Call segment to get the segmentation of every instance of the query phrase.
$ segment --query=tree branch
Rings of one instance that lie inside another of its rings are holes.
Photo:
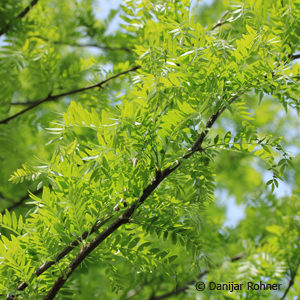
[[[141,197],[136,200],[128,209],[112,223],[106,228],[87,245],[82,248],[78,254],[65,269],[55,282],[50,290],[44,298],[44,300],[50,300],[54,298],[63,286],[67,280],[85,258],[98,246],[108,237],[121,226],[125,224],[130,222],[130,218],[138,207],[145,201],[158,186],[161,182],[177,169],[180,165],[180,159],[172,166],[167,168],[161,172],[157,172],[155,177],[153,181],[143,190]],[[182,157],[182,159],[186,159],[197,151],[203,151],[201,147],[202,144],[209,131],[209,128],[211,128],[218,118],[225,110],[228,104],[220,109],[210,118],[206,124],[204,132],[199,136],[194,145],[191,149],[189,154]],[[229,102],[230,105],[234,100],[238,98],[238,95],[235,95]]]
[[[97,231],[105,224],[112,219],[112,215],[101,222],[97,221],[90,231],[86,231],[79,237],[75,240],[68,246],[65,248],[57,255],[55,260],[46,262],[41,266],[37,269],[33,272],[38,276],[42,274],[57,262],[63,258],[77,246],[79,245],[81,241],[87,238],[88,236]],[[143,194],[139,200],[141,204],[151,193],[163,179],[159,177],[161,179],[156,179],[144,190]],[[123,218],[122,223],[124,222],[125,217],[128,222],[129,218],[125,216],[132,214],[135,207],[138,203],[133,203],[125,213],[121,216],[110,226],[114,227],[114,224],[119,222],[118,220]],[[25,289],[29,284],[24,281],[18,286],[17,290],[21,291]],[[164,171],[162,176],[168,176],[169,172],[173,172],[177,166],[174,168],[169,168]],[[10,294],[6,300],[11,300],[13,296]]]
[[[228,9],[227,12],[226,10],[220,19],[219,19],[217,23],[213,25],[212,30],[213,30],[218,27],[221,26],[227,22],[225,21],[223,21],[225,17],[229,12]]]
[[[151,300],[160,300],[165,299],[172,296],[177,295],[181,293],[186,291],[189,287],[190,286],[195,284],[197,279],[198,280],[200,279],[204,276],[209,273],[210,270],[204,270],[198,275],[196,280],[192,280],[183,286],[174,290],[158,296],[153,295],[148,299]],[[241,253],[231,258],[231,262],[234,262],[243,258],[244,257],[244,253]]]
[[[44,273],[46,271],[53,265],[58,262],[74,249],[77,246],[90,235],[96,232],[97,231],[104,225],[111,220],[112,216],[106,218],[102,221],[96,221],[94,225],[91,229],[90,231],[86,231],[82,233],[80,237],[79,237],[73,241],[66,247],[58,253],[55,259],[56,260],[48,261],[46,262],[34,271],[34,273],[37,277]],[[28,283],[24,281],[17,287],[17,291],[21,291],[28,287]],[[10,300],[14,299],[14,294],[10,293],[6,300]]]
[[[285,298],[287,295],[291,287],[293,286],[299,265],[299,262],[296,267],[293,271],[291,269],[291,274],[290,278],[289,283],[285,291],[284,292],[284,293],[280,299],[281,300],[285,299]]]
[[[245,87],[242,91],[235,95],[229,100],[227,104],[222,107],[214,114],[210,117],[206,124],[205,129],[198,137],[194,144],[193,145],[183,157],[185,159],[189,158],[193,154],[198,151],[203,151],[202,147],[201,149],[202,144],[210,129],[217,120],[221,114],[225,111],[228,106],[232,104],[235,100],[239,98],[239,96],[245,92],[248,88],[249,87]]]
[[[20,19],[24,17],[28,14],[32,7],[38,3],[38,0],[32,0],[30,4],[20,13],[19,14],[19,15],[15,18]],[[7,24],[4,28],[0,30],[0,36],[4,34],[9,30],[10,24]]]
[[[291,57],[290,58],[294,60],[297,59],[299,59],[300,57],[300,53],[296,54],[291,55]]]
[[[2,216],[4,214],[6,210],[11,211],[15,209],[17,207],[23,204],[25,200],[26,200],[30,197],[28,192],[26,195],[21,198],[16,202],[15,202],[6,208],[1,212]],[[39,189],[32,193],[35,195],[38,195],[42,190],[43,189]],[[10,201],[13,199],[9,199],[5,197],[1,194],[0,197],[4,199],[10,200]]]
[[[0,119],[0,124],[5,124],[19,116],[46,102],[53,101],[61,97],[67,96],[78,93],[82,92],[99,87],[100,88],[105,84],[110,81],[120,76],[136,70],[140,68],[140,66],[136,66],[132,68],[114,75],[96,84],[81,88],[66,92],[60,94],[54,95],[49,94],[48,96],[43,99],[37,100],[32,102],[32,104],[28,107],[13,115],[5,119],[1,120]]]
[[[37,4],[38,2],[38,0],[32,0],[30,4],[16,17],[18,18],[22,18],[26,16],[33,6]]]

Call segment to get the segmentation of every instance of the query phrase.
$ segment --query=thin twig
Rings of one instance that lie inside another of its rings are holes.
[[[38,2],[38,0],[32,0],[30,4],[16,17],[18,18],[22,18],[26,16],[33,6],[37,4]]]
[[[44,273],[47,270],[53,265],[58,262],[74,249],[77,246],[90,235],[96,232],[97,231],[111,219],[112,218],[111,216],[106,218],[102,221],[96,221],[93,227],[92,227],[90,231],[86,231],[81,234],[78,238],[73,241],[66,247],[61,251],[59,252],[54,260],[48,261],[46,262],[34,271],[34,273],[37,277]],[[17,290],[20,291],[24,290],[28,285],[28,283],[24,281],[17,287]],[[15,296],[11,293],[6,299],[7,300],[11,300]]]
[[[11,211],[15,209],[17,207],[23,204],[25,200],[26,200],[30,197],[28,192],[26,195],[21,198],[16,202],[15,202],[6,208],[1,212],[2,215],[6,213],[5,212],[6,210]],[[39,189],[32,193],[32,194],[37,195],[43,190],[41,188]],[[6,199],[10,201],[13,200],[8,198],[7,198],[2,195],[0,195],[1,198]]]
[[[153,295],[148,299],[151,300],[160,300],[165,299],[172,296],[177,295],[181,293],[186,291],[189,287],[189,286],[193,285],[200,279],[204,276],[209,273],[210,270],[205,270],[198,274],[198,275],[196,280],[192,280],[185,284],[184,286],[177,288],[174,290],[158,296]],[[244,253],[239,253],[241,254],[236,255],[233,257],[231,259],[232,262],[238,261],[244,257]]]
[[[38,0],[32,0],[30,4],[20,13],[18,14],[16,18],[19,19],[20,19],[26,16],[33,6],[37,4],[38,2]],[[7,24],[4,28],[0,30],[0,36],[4,34],[9,30],[10,24]]]
[[[229,100],[227,105],[225,105],[219,109],[216,113],[211,116],[207,122],[204,130],[198,137],[196,141],[195,141],[193,145],[183,157],[185,159],[189,158],[193,154],[198,151],[203,151],[202,147],[201,146],[210,129],[219,117],[226,109],[229,105],[231,105],[234,101],[240,97],[240,95],[244,93],[247,89],[248,88],[245,88],[239,93],[234,96]]]
[[[87,245],[82,248],[78,254],[65,269],[55,282],[52,287],[44,298],[44,300],[52,300],[63,286],[67,280],[76,269],[86,257],[108,237],[120,227],[125,224],[130,223],[130,218],[138,207],[146,200],[159,185],[162,181],[175,171],[180,165],[180,159],[174,165],[167,168],[161,172],[156,172],[156,175],[154,179],[143,191],[142,195],[120,216],[106,228],[98,235]],[[228,105],[227,105],[218,110],[208,121],[206,124],[204,132],[199,136],[194,145],[190,151],[190,153],[182,157],[183,160],[188,158],[197,151],[204,151],[201,147],[204,140],[207,135],[209,130],[218,118],[225,110]],[[229,105],[239,96],[235,95],[229,102]]]
[[[300,57],[300,53],[296,54],[291,55],[291,59],[296,60],[294,59],[299,59]]]
[[[30,106],[11,116],[7,118],[0,121],[0,124],[5,124],[19,116],[46,102],[53,101],[61,97],[67,96],[78,93],[83,92],[87,90],[93,89],[99,87],[97,88],[102,88],[103,85],[112,80],[120,76],[136,70],[140,68],[140,66],[136,66],[132,68],[114,75],[96,84],[81,88],[66,92],[60,94],[54,95],[49,94],[48,96],[42,99],[33,101],[33,102]]]
[[[213,25],[212,30],[213,30],[218,27],[221,26],[227,22],[225,21],[223,21],[225,17],[229,12],[228,9],[227,12],[226,10],[220,19],[219,19],[217,23]]]
[[[298,263],[295,269],[290,271],[291,273],[291,274],[288,286],[287,287],[284,292],[284,293],[280,299],[281,300],[285,299],[285,298],[287,295],[289,291],[293,285],[295,281],[295,278],[297,274],[298,266],[299,268],[299,263]]]

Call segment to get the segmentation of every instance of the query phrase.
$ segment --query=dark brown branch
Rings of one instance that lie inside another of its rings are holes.
[[[172,296],[177,295],[181,293],[186,291],[191,284],[192,286],[195,282],[196,281],[191,281],[185,286],[180,287],[170,292],[157,296],[154,295],[149,298],[149,300],[159,300],[168,298]],[[207,271],[205,271],[200,274],[198,279],[199,279],[207,273],[209,272]]]
[[[189,158],[192,155],[196,152],[199,151],[203,151],[202,147],[201,149],[202,144],[210,129],[217,120],[221,114],[225,111],[227,107],[233,103],[242,93],[244,93],[247,88],[245,88],[245,89],[238,94],[237,94],[230,99],[227,104],[222,107],[214,114],[210,117],[206,124],[205,129],[198,137],[194,144],[193,145],[189,150],[183,157],[185,159]]]
[[[174,290],[158,296],[153,295],[148,299],[151,300],[160,300],[168,298],[172,296],[177,295],[181,293],[186,291],[189,287],[190,286],[195,284],[196,282],[196,280],[192,280],[185,285],[181,287],[177,288]],[[201,279],[204,276],[210,271],[206,270],[202,272],[197,276],[197,280]]]
[[[55,260],[46,262],[40,267],[33,272],[38,276],[42,274],[57,262],[63,258],[77,246],[79,245],[81,241],[85,239],[90,235],[98,230],[112,218],[112,216],[105,218],[105,220],[101,222],[97,222],[89,232],[85,231],[82,235],[75,240],[68,246],[65,248],[57,255]],[[163,179],[164,176],[168,176],[169,173],[174,171],[178,166],[166,169],[159,178],[155,179],[144,191],[139,201],[140,204],[147,198]],[[137,202],[128,207],[130,208],[110,226],[114,227],[114,223],[118,222],[118,220],[123,218],[127,218],[127,222],[130,218],[125,216],[133,213],[136,206]],[[18,286],[17,290],[21,291],[25,289],[29,284],[25,282],[23,282]],[[12,299],[9,295],[7,299],[8,300]]]
[[[189,287],[189,286],[193,285],[200,279],[204,276],[209,273],[209,270],[204,270],[198,275],[196,280],[192,280],[183,286],[175,289],[176,290],[174,290],[158,296],[153,295],[148,299],[151,300],[160,300],[168,298],[172,296],[177,295],[181,293],[186,291]],[[231,258],[231,261],[234,262],[243,258],[245,254],[241,253]]]
[[[108,237],[121,226],[129,222],[131,217],[135,211],[137,207],[141,205],[151,194],[158,186],[162,181],[177,169],[180,165],[180,161],[176,161],[175,165],[167,168],[161,172],[156,172],[156,176],[152,182],[143,190],[141,197],[136,200],[127,210],[112,223],[106,228],[87,245],[83,247],[75,258],[71,262],[58,278],[50,290],[44,298],[44,300],[50,300],[54,298],[70,276],[87,256],[97,247]],[[201,147],[204,140],[207,135],[209,130],[228,105],[232,103],[238,96],[236,95],[230,100],[228,104],[217,111],[208,121],[205,127],[205,130],[199,137],[192,148],[190,153],[182,158],[186,159],[190,156],[197,151],[203,151]]]
[[[240,253],[236,255],[231,258],[231,261],[234,262],[239,260],[243,258],[244,257],[244,253]]]
[[[213,30],[218,27],[221,26],[227,22],[225,21],[224,20],[225,16],[229,13],[229,11],[225,11],[225,12],[222,16],[218,21],[217,23],[213,25],[212,30]]]
[[[284,293],[280,299],[281,300],[285,299],[285,298],[287,295],[289,291],[293,285],[295,281],[295,278],[297,274],[298,266],[299,268],[299,262],[294,270],[291,270],[291,274],[289,282],[287,287],[284,292]]]
[[[294,59],[299,59],[300,57],[300,53],[296,54],[291,55],[291,59],[296,60]]]
[[[76,239],[70,243],[70,244],[57,254],[55,260],[49,261],[46,262],[37,269],[34,272],[37,277],[44,273],[47,270],[53,265],[58,262],[74,249],[77,246],[90,235],[96,232],[97,231],[104,225],[109,221],[110,221],[112,217],[108,217],[102,221],[97,221],[91,229],[90,231],[86,231],[81,234],[81,236]],[[24,281],[18,286],[17,290],[20,291],[24,290],[28,285],[29,284]],[[12,294],[5,299],[7,300],[14,299]]]
[[[16,17],[18,18],[22,18],[26,16],[33,6],[37,4],[38,2],[38,0],[32,0],[30,4]]]
[[[129,218],[134,211],[136,205],[132,205],[129,209],[110,225],[106,228],[87,245],[82,248],[79,253],[62,273],[62,274],[56,281],[48,293],[43,299],[53,299],[64,284],[70,276],[85,258],[104,240],[112,233],[116,230],[122,225],[129,222]]]
[[[120,216],[111,224],[106,228],[97,236],[86,246],[82,248],[77,256],[73,260],[69,265],[63,272],[62,274],[56,281],[48,293],[44,298],[46,300],[53,299],[64,284],[70,276],[80,264],[93,250],[122,225],[128,223],[132,215],[138,206],[142,204],[150,195],[165,178],[170,174],[176,170],[179,165],[178,163],[175,167],[165,169],[163,172],[156,176],[154,180],[145,188],[140,198],[139,198]]]
[[[24,17],[28,14],[32,7],[38,3],[38,0],[32,0],[30,4],[20,13],[19,14],[19,15],[15,18],[20,19]],[[9,30],[10,24],[7,24],[4,28],[0,30],[0,36],[4,34]]]
[[[30,197],[28,192],[28,194],[27,194],[21,198],[16,202],[15,202],[6,208],[1,212],[2,216],[4,214],[6,210],[11,211],[15,209],[17,207],[23,204],[25,200],[26,200]],[[32,193],[35,195],[39,195],[37,194],[41,193],[42,189],[41,188]],[[9,199],[1,195],[0,196],[1,198],[10,200],[11,202],[11,199]]]
[[[43,99],[38,100],[34,101],[33,102],[30,106],[11,116],[7,118],[0,121],[0,124],[5,124],[19,116],[46,102],[53,101],[61,97],[67,96],[85,91],[96,88],[102,88],[103,85],[112,80],[120,76],[136,70],[140,68],[140,66],[136,66],[132,68],[114,75],[96,84],[81,88],[70,91],[55,95],[49,95]]]
[[[180,162],[178,162],[173,166],[169,167],[160,173],[156,173],[156,178],[145,188],[141,197],[134,203],[115,221],[107,228],[96,237],[92,242],[82,249],[76,258],[70,264],[67,269],[68,275],[67,277],[63,276],[59,277],[52,288],[49,292],[45,299],[53,299],[52,296],[54,297],[63,285],[67,279],[90,252],[94,250],[101,242],[119,227],[123,224],[128,223],[130,217],[134,212],[137,206],[141,205],[164,179],[173,172],[180,166]],[[89,235],[95,232],[113,217],[109,217],[101,222],[97,222],[89,232],[85,232],[68,246],[59,253],[54,261],[49,261],[45,263],[34,272],[38,277],[53,265],[64,257],[78,245],[84,239]],[[211,127],[218,117],[226,108],[225,107],[212,116],[212,117],[207,123],[206,128]],[[25,289],[28,285],[25,281],[19,285],[17,289],[20,291]],[[12,299],[10,295],[6,300]],[[185,159],[189,157],[187,155],[183,157]],[[232,103],[236,98],[235,98],[230,102]],[[203,143],[204,137],[202,141]]]

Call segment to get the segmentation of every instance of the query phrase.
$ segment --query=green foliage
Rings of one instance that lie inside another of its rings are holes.
[[[295,61],[299,47],[299,26],[300,4],[299,0],[215,1],[211,7],[197,3],[192,8],[189,0],[124,1],[119,10],[112,10],[105,20],[98,20],[95,10],[96,2],[91,0],[77,1],[64,0],[38,1],[23,18],[17,16],[31,1],[9,1],[0,8],[0,28],[3,32],[0,53],[1,118],[0,149],[1,161],[0,207],[4,209],[0,217],[0,294],[2,298],[13,295],[18,299],[42,299],[60,276],[66,281],[56,299],[152,299],[169,293],[170,299],[279,299],[286,290],[288,297],[299,294],[299,187],[299,119],[299,64]],[[195,280],[242,283],[247,282],[283,283],[280,292],[252,291],[197,291],[193,286]],[[245,217],[235,226],[226,226],[226,208],[218,200],[221,190],[245,206]],[[72,273],[73,262],[104,232],[105,237]],[[122,25],[111,34],[107,29],[119,13]],[[284,180],[291,190],[289,195],[278,195]],[[20,107],[30,107],[11,120],[6,119],[21,111]],[[27,204],[16,211],[11,211],[28,199]],[[238,259],[232,258],[241,252]]]

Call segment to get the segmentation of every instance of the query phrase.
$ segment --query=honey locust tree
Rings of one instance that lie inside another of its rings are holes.
[[[102,20],[97,13],[97,2],[90,0],[76,0],[24,1],[8,0],[0,6],[0,32],[1,36],[0,67],[0,117],[1,181],[0,294],[3,299],[173,299],[290,299],[300,293],[299,277],[300,249],[299,227],[300,205],[299,131],[298,115],[299,111],[299,27],[300,0],[274,0],[216,1],[210,6],[186,0],[156,0],[126,1]],[[200,292],[195,287],[196,281],[224,283],[260,283],[281,284],[281,289],[276,291],[243,290],[234,292],[206,289]],[[228,226],[234,205],[223,205],[233,198],[244,207],[244,217],[239,223]],[[288,188],[288,193],[282,193],[282,186]],[[116,18],[122,22],[116,29]]]

